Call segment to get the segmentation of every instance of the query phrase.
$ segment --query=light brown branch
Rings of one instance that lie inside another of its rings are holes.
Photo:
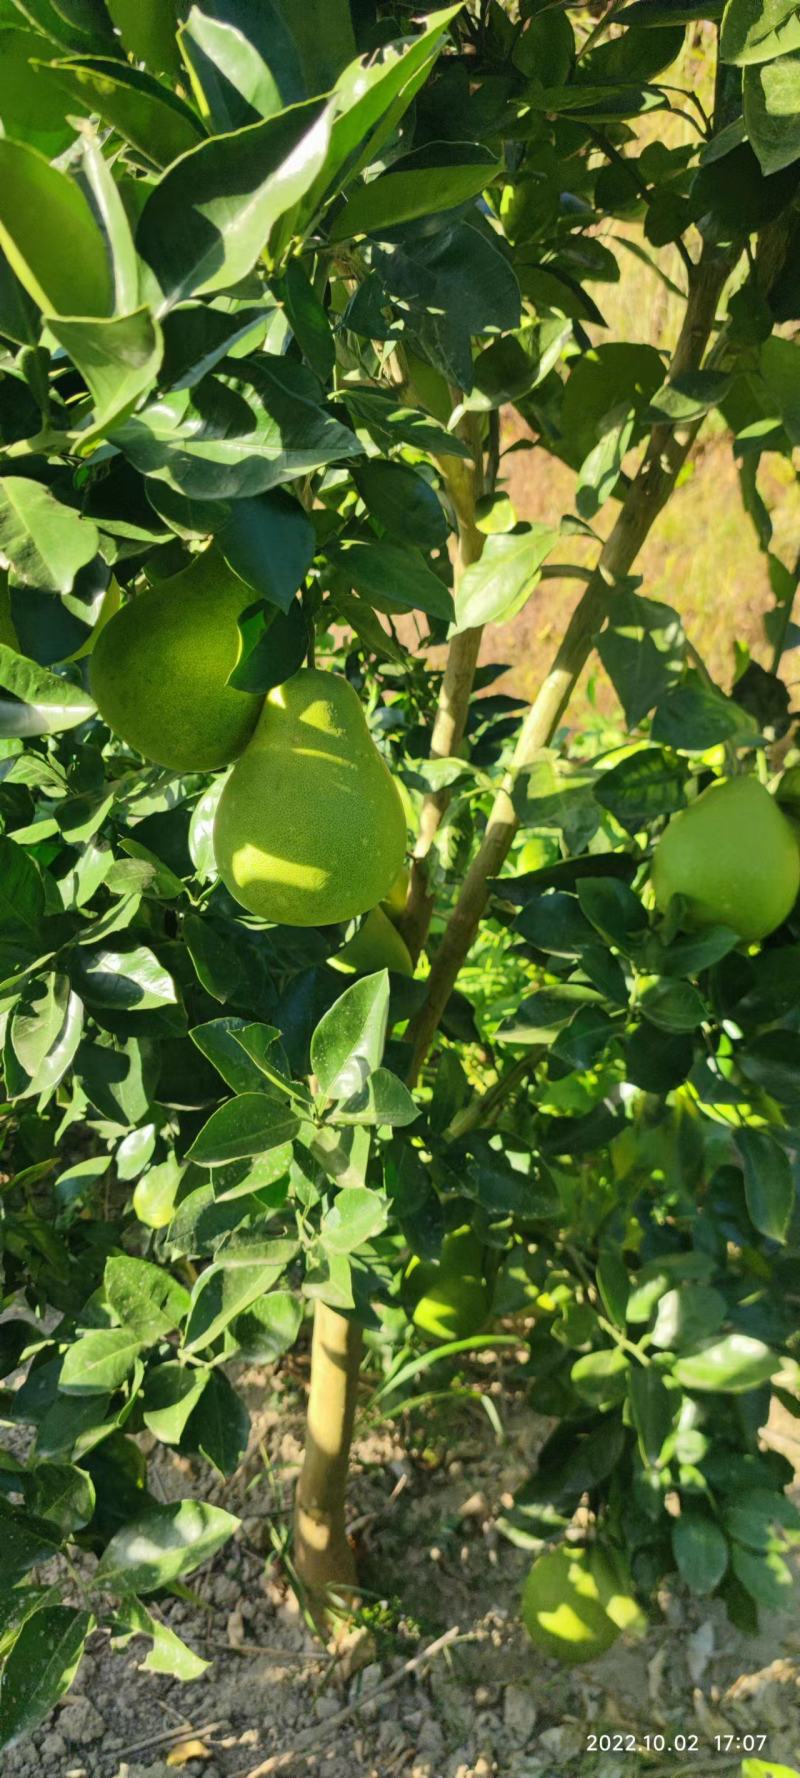
[[[408,1028],[412,1050],[407,1078],[412,1082],[417,1078],[462,965],[470,949],[489,898],[489,883],[503,865],[519,823],[511,797],[519,774],[550,743],[592,649],[595,636],[607,618],[616,587],[629,572],[647,536],[671,492],[699,429],[700,420],[684,426],[655,424],[639,469],[584,593],[571,618],[552,665],[522,725],[511,764],[495,800],[481,847],[470,867],[432,966],[426,999]],[[671,379],[701,364],[714,325],[717,304],[732,263],[729,255],[707,245],[694,272],[682,328],[668,373]]]
[[[457,633],[450,642],[431,739],[430,757],[435,760],[458,756],[463,741],[483,628],[478,627]],[[400,929],[415,962],[428,933],[434,900],[430,887],[429,856],[450,799],[450,789],[429,792],[424,799],[420,819],[420,829],[412,865],[407,902]],[[473,459],[440,458],[440,467],[457,516],[458,538],[455,566],[455,589],[466,569],[479,559],[486,539],[475,523],[476,503],[483,489],[482,442],[476,426],[472,431]]]

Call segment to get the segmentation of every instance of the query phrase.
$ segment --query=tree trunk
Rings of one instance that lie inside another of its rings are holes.
[[[362,1345],[362,1328],[318,1300],[315,1308],[311,1360],[311,1376],[303,1467],[297,1486],[295,1509],[294,1559],[297,1572],[309,1593],[312,1609],[323,1610],[332,1593],[346,1592],[356,1584],[355,1559],[345,1531],[345,1508],[350,1446],[352,1438]]]

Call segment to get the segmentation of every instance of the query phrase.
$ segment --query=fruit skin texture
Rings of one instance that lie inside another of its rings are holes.
[[[358,695],[343,676],[306,667],[268,694],[251,742],[233,770],[219,801],[214,828],[214,849],[219,872],[235,901],[271,923],[299,926],[327,925],[348,920],[374,907],[389,891],[401,867],[406,844],[406,821],[396,786],[371,739]]]
[[[687,901],[687,922],[696,928],[714,924],[728,925],[749,943],[763,938],[781,924],[790,912],[800,887],[800,854],[792,828],[769,793],[753,776],[742,776],[710,787],[689,807],[673,817],[657,845],[653,861],[652,878],[657,906],[665,911],[672,896],[680,893]]]
[[[489,1299],[487,1289],[482,1279],[444,1275],[438,1268],[433,1268],[435,1276],[425,1280],[424,1292],[417,1301],[413,1315],[414,1325],[425,1335],[435,1341],[442,1342],[466,1338],[482,1329],[489,1313]],[[418,1270],[423,1273],[427,1268],[420,1266]]]
[[[368,974],[386,968],[395,973],[411,977],[414,972],[412,960],[403,939],[384,910],[384,903],[368,911],[360,930],[329,961],[332,967],[346,974]]]
[[[247,744],[260,712],[262,697],[234,689],[225,682],[239,659],[242,644],[237,619],[253,600],[249,589],[212,550],[202,554],[177,576],[147,589],[124,606],[101,630],[90,658],[90,687],[101,714],[113,731],[150,761],[178,771],[208,770],[229,764]]]
[[[590,1552],[583,1548],[564,1544],[536,1559],[524,1585],[522,1596],[522,1616],[528,1633],[537,1648],[566,1665],[574,1665],[596,1658],[608,1649],[620,1634],[618,1625],[609,1617],[601,1600],[601,1592],[591,1568]]]
[[[482,1275],[483,1246],[469,1226],[464,1225],[445,1236],[439,1262],[412,1259],[405,1273],[404,1292],[407,1303],[413,1304],[412,1318],[418,1330],[438,1342],[466,1338],[480,1330],[487,1320],[491,1305],[490,1293]]]

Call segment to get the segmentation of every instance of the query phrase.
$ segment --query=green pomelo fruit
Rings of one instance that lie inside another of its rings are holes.
[[[268,694],[252,740],[235,767],[220,798],[214,826],[214,847],[219,873],[234,898],[249,911],[272,923],[300,926],[325,925],[346,921],[375,907],[389,891],[402,865],[406,842],[405,815],[393,780],[371,739],[358,695],[345,678],[331,672],[304,668]]]
[[[337,954],[328,959],[332,967],[349,974],[371,974],[384,968],[411,978],[414,972],[413,963],[404,941],[383,909],[382,904],[368,912],[358,931]]]
[[[209,550],[179,574],[146,590],[125,605],[101,630],[90,659],[90,688],[103,718],[114,732],[149,760],[177,771],[207,770],[226,765],[242,751],[252,733],[263,701],[259,696],[237,690],[225,682],[240,658],[241,640],[237,619],[253,600],[247,585],[231,573],[217,553]]]
[[[562,1545],[536,1559],[523,1587],[522,1600],[522,1617],[529,1635],[537,1648],[566,1665],[578,1664],[599,1657],[613,1644],[620,1632],[604,1608],[586,1549]]]
[[[800,885],[800,853],[792,828],[767,790],[753,777],[744,775],[710,787],[690,806],[673,817],[656,847],[651,875],[658,907],[665,911],[674,895],[684,896],[687,906],[687,922],[696,927],[718,924],[728,926],[749,942],[760,940],[781,924],[793,907]]]
[[[423,1294],[419,1296],[413,1311],[413,1321],[419,1331],[434,1341],[442,1342],[467,1338],[481,1329],[487,1320],[490,1305],[488,1291],[482,1279],[443,1274],[439,1268],[433,1267],[434,1276],[425,1279]]]
[[[483,1247],[478,1237],[468,1224],[446,1234],[442,1247],[440,1265],[443,1276],[452,1277],[466,1277],[482,1279]]]
[[[596,1543],[590,1546],[588,1557],[590,1572],[597,1586],[600,1601],[607,1615],[620,1631],[642,1632],[646,1629],[647,1619],[633,1593],[631,1577],[622,1555],[607,1544]]]

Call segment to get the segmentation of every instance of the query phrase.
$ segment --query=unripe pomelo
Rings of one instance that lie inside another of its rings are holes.
[[[414,1325],[426,1336],[438,1342],[464,1339],[479,1331],[485,1325],[490,1306],[488,1289],[482,1279],[448,1274],[435,1267],[436,1275],[430,1278],[416,1303],[413,1314]]]
[[[242,652],[237,619],[253,600],[250,590],[211,549],[198,557],[179,574],[134,596],[101,630],[90,658],[90,686],[101,715],[112,730],[147,759],[178,771],[206,770],[226,765],[241,752],[253,731],[263,699],[226,684]]]
[[[800,887],[800,853],[792,828],[767,790],[752,776],[739,776],[709,787],[693,804],[673,817],[657,845],[651,872],[657,906],[665,911],[674,895],[683,896],[687,906],[687,923],[697,927],[717,924],[728,926],[748,942],[758,941],[778,927],[791,911]]]
[[[588,1550],[564,1544],[536,1559],[524,1585],[522,1596],[522,1617],[529,1635],[538,1648],[566,1665],[577,1664],[597,1658],[611,1646],[619,1634],[619,1629],[604,1609],[597,1582],[592,1572]]]
[[[406,821],[394,780],[372,741],[358,694],[345,678],[330,671],[303,669],[268,694],[253,737],[224,787],[214,823],[214,848],[219,873],[233,897],[249,911],[272,923],[301,926],[326,925],[347,921],[373,908],[388,894],[402,865],[406,842]]]
[[[411,956],[401,936],[384,910],[384,903],[367,913],[360,928],[341,950],[329,958],[330,966],[348,974],[371,974],[384,968],[411,978],[414,972]]]

